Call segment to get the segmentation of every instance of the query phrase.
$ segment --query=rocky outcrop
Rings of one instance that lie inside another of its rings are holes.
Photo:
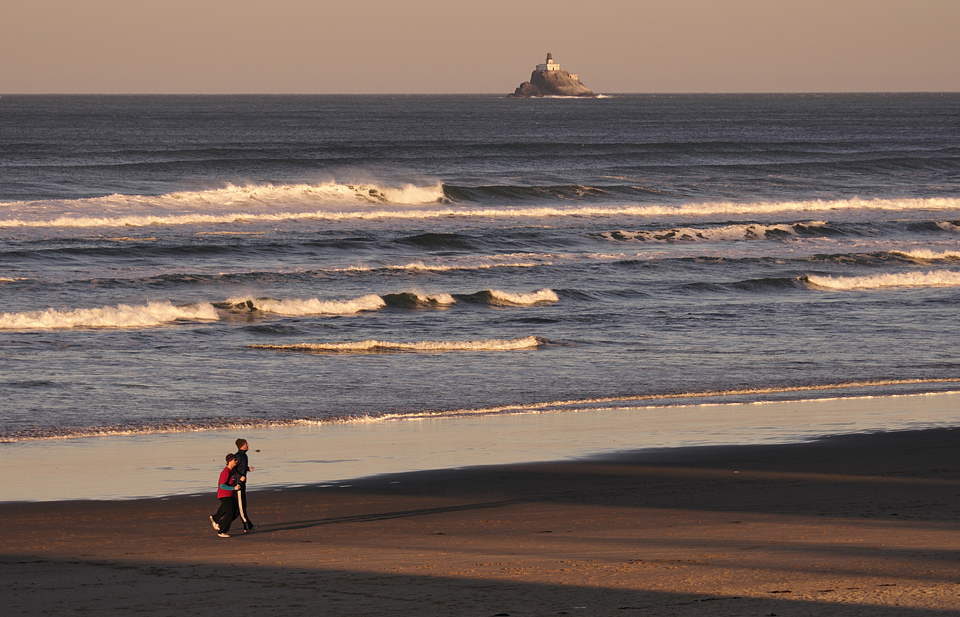
[[[574,78],[566,70],[558,70],[544,71],[536,70],[532,73],[530,81],[522,83],[508,98],[518,98],[554,96],[594,97],[594,93],[583,85],[578,78]]]

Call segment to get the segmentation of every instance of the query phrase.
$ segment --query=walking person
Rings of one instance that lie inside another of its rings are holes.
[[[246,477],[249,472],[255,469],[249,465],[247,453],[249,447],[248,443],[245,439],[239,438],[235,442],[239,451],[234,455],[237,461],[236,470],[239,477],[237,488],[236,499],[239,515],[243,523],[244,534],[250,532],[260,527],[250,520],[247,504],[246,485]]]
[[[232,521],[237,517],[236,508],[237,499],[235,494],[239,492],[239,487],[238,483],[239,477],[236,472],[237,461],[234,454],[226,454],[226,467],[220,473],[217,495],[220,501],[220,506],[216,514],[209,517],[213,527],[218,533],[218,537],[229,538],[229,531]]]

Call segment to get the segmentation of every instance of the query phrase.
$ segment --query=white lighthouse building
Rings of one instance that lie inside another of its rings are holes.
[[[553,62],[552,54],[548,52],[545,63],[536,65],[536,71],[542,71],[546,72],[553,71],[560,71],[560,64]],[[578,74],[570,74],[571,79],[578,81]]]
[[[536,68],[537,71],[560,71],[560,65],[554,62],[552,57],[552,53],[548,52],[546,58],[546,63],[537,65]]]

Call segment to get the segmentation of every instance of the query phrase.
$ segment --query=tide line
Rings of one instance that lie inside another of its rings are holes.
[[[141,436],[211,432],[209,431],[291,428],[319,428],[329,426],[375,424],[471,417],[551,414],[564,415],[571,413],[611,410],[694,407],[731,405],[740,406],[763,403],[772,405],[833,400],[895,399],[901,396],[960,394],[956,391],[911,392],[903,394],[842,394],[848,390],[900,386],[917,386],[941,384],[960,384],[960,379],[941,378],[935,379],[874,380],[804,386],[778,387],[590,398],[503,405],[479,408],[312,418],[306,417],[281,419],[225,418],[163,423],[137,426],[127,425],[75,428],[20,430],[0,435],[0,443],[68,440],[88,437]],[[722,399],[736,396],[745,397],[789,393],[818,392],[837,391],[838,396],[766,401],[760,400],[723,401]],[[539,344],[547,344],[545,340],[529,336]]]

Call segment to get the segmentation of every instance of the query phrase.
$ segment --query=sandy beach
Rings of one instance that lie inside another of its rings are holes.
[[[579,459],[590,456],[645,450],[728,445],[768,445],[808,441],[826,435],[901,431],[960,426],[960,392],[899,396],[835,398],[744,404],[711,404],[668,407],[583,409],[575,412],[449,416],[353,423],[104,436],[0,443],[0,466],[7,474],[0,501],[120,500],[153,497],[206,495],[223,465],[223,457],[240,435],[252,443],[256,487],[270,489],[341,483],[357,478],[417,471]]]
[[[960,429],[938,429],[827,438],[813,443],[644,450],[562,462],[517,464],[375,476],[346,483],[250,493],[250,506],[261,529],[224,540],[216,537],[206,518],[217,506],[213,495],[129,501],[72,501],[1,504],[0,599],[8,615],[52,613],[203,615],[229,610],[255,615],[887,615],[960,615],[960,468],[956,465]]]

